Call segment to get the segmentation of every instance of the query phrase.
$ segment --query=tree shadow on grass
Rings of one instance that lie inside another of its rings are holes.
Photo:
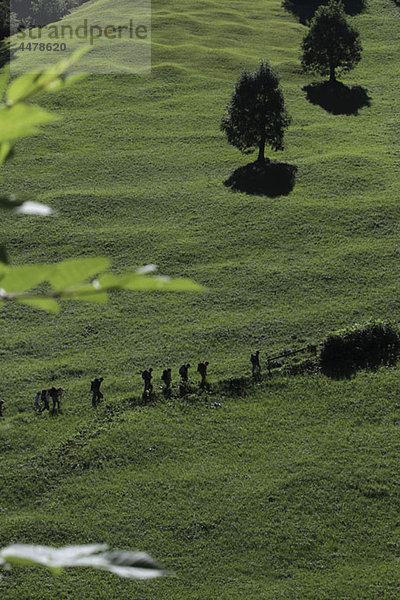
[[[235,191],[239,191],[254,195],[264,195],[272,198],[288,194],[294,189],[297,166],[285,163],[271,162],[267,162],[263,165],[258,162],[254,162],[236,169],[224,183],[225,186],[230,188]]]
[[[355,86],[349,87],[340,82],[333,83],[328,81],[320,83],[313,83],[302,88],[306,93],[307,100],[311,103],[319,106],[329,112],[336,115],[342,114],[347,115],[357,115],[360,109],[371,106],[371,100],[366,89],[361,86]]]

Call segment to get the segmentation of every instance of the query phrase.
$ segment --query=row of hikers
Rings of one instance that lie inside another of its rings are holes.
[[[100,387],[104,379],[96,377],[91,383],[92,401],[92,406],[97,406],[100,401],[103,397]],[[144,387],[143,396],[150,396],[153,391],[153,368],[142,371],[141,376],[144,382]],[[255,379],[259,379],[261,375],[260,356],[260,352],[256,351],[250,358],[252,369],[252,375]],[[163,370],[161,377],[164,387],[164,394],[169,395],[171,391],[172,379],[172,372],[171,367]],[[198,363],[197,371],[200,376],[200,389],[207,387],[207,371],[209,363],[208,361]],[[180,365],[179,374],[181,381],[181,386],[185,387],[189,380],[189,370],[191,367],[190,363]]]
[[[34,404],[34,410],[39,413],[46,410],[50,411],[50,398],[52,401],[52,413],[61,408],[61,400],[63,392],[63,388],[53,388],[41,390],[36,393]],[[100,387],[105,378],[101,377],[96,377],[91,382],[92,404],[95,408],[99,403],[103,397]],[[150,396],[153,391],[153,386],[152,382],[154,369],[150,368],[143,371],[141,375],[144,382],[144,396]],[[261,369],[259,357],[260,352],[256,351],[250,358],[252,369],[252,375],[255,379],[259,379],[261,375]],[[198,363],[197,371],[200,376],[200,389],[207,387],[207,371],[209,363],[208,361]],[[163,370],[161,377],[164,387],[164,391],[167,395],[171,392],[172,378],[172,372],[171,367]],[[189,370],[191,367],[190,363],[180,365],[179,374],[182,386],[186,386],[189,380]]]

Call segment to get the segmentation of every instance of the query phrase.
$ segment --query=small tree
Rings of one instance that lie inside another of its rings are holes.
[[[362,49],[358,31],[348,23],[344,10],[343,3],[331,0],[328,6],[321,6],[317,11],[311,23],[310,29],[303,41],[302,47],[303,51],[302,65],[304,70],[314,72],[316,71],[323,75],[329,74],[331,83],[336,82],[336,69],[340,68],[343,71],[349,71],[360,61]]]
[[[283,143],[284,131],[290,123],[290,119],[286,111],[283,94],[279,84],[279,77],[277,72],[271,67],[267,61],[261,61],[259,67],[253,72],[244,71],[237,82],[235,90],[227,109],[228,114],[222,118],[221,129],[226,133],[229,143],[236,147],[245,154],[253,152],[256,147],[259,151],[257,161],[261,164],[265,164],[265,147],[267,143],[276,151],[283,149]]]

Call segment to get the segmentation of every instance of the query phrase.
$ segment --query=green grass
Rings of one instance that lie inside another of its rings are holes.
[[[60,317],[50,316],[20,306],[1,309],[0,392],[8,407],[0,426],[1,468],[0,491],[0,543],[23,541],[54,544],[95,541],[148,550],[177,575],[151,584],[134,584],[100,573],[68,572],[55,579],[44,571],[13,570],[0,580],[0,598],[64,598],[261,599],[396,598],[400,595],[398,524],[398,370],[384,369],[348,382],[332,382],[321,376],[291,378],[276,376],[243,399],[213,397],[187,406],[180,402],[136,409],[128,402],[141,388],[140,370],[150,365],[157,370],[171,365],[175,374],[182,361],[210,360],[210,381],[248,372],[250,351],[259,346],[264,357],[286,346],[319,339],[332,330],[372,317],[398,319],[399,121],[399,98],[394,75],[399,71],[398,44],[399,10],[390,0],[371,2],[368,12],[354,19],[361,32],[364,50],[362,63],[342,81],[368,88],[372,104],[357,116],[334,116],[307,102],[301,88],[313,79],[299,70],[299,45],[305,28],[281,9],[279,0],[199,2],[155,0],[153,8],[153,67],[151,76],[93,76],[69,91],[39,99],[62,118],[38,136],[18,143],[15,158],[6,169],[6,188],[26,192],[58,209],[56,220],[3,218],[2,234],[14,263],[101,254],[110,255],[117,270],[155,262],[164,274],[190,276],[209,288],[205,295],[118,294],[104,307],[66,302]],[[222,184],[234,169],[252,160],[227,145],[218,122],[242,68],[256,66],[261,57],[277,65],[293,123],[287,135],[288,148],[276,158],[298,166],[296,185],[291,195],[273,198],[233,193]],[[67,389],[62,417],[33,416],[33,392],[53,381]],[[103,374],[106,403],[94,414],[90,406],[89,381],[95,374]],[[79,9],[96,11],[96,0]],[[216,400],[222,408],[206,408]]]

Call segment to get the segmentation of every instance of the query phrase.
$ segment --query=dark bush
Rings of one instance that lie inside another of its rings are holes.
[[[322,372],[328,376],[336,379],[349,377],[360,369],[375,369],[382,365],[391,365],[395,364],[400,353],[400,337],[398,329],[388,321],[375,321],[360,325],[355,325],[350,329],[340,331],[327,337],[322,346],[320,357],[320,365]]]

